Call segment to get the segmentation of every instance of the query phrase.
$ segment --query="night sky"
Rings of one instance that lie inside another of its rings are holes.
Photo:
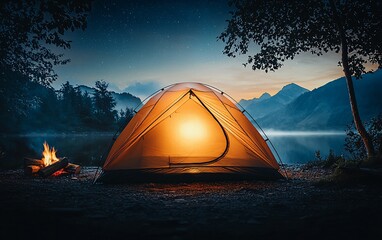
[[[342,76],[341,68],[337,67],[338,56],[332,54],[316,57],[309,54],[299,56],[274,73],[266,73],[243,67],[244,58],[230,58],[222,54],[224,46],[217,38],[227,25],[226,20],[230,18],[228,2],[223,0],[215,1],[202,0],[184,1],[167,0],[149,1],[95,1],[88,20],[88,28],[84,31],[79,30],[75,32],[67,34],[68,39],[72,40],[72,48],[64,52],[65,56],[72,60],[69,64],[55,68],[60,78],[52,85],[58,89],[63,82],[68,81],[74,84],[85,84],[91,86],[98,80],[104,80],[109,83],[110,89],[116,91],[127,91],[143,98],[158,89],[173,83],[190,81],[206,83],[219,88],[237,99],[258,97],[263,92],[275,93],[288,83],[294,82],[306,88],[311,89],[318,87],[329,81]]]

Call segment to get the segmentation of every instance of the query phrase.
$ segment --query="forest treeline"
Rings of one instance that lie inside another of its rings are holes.
[[[128,108],[119,111],[115,110],[116,102],[108,88],[108,84],[104,81],[96,81],[94,87],[95,91],[91,93],[81,91],[79,86],[74,86],[67,82],[61,85],[60,89],[56,90],[49,86],[45,86],[35,82],[30,81],[25,75],[10,70],[1,74],[7,74],[1,78],[0,97],[0,111],[1,115],[0,124],[0,132],[5,133],[62,132],[108,131],[115,131],[121,126],[131,119],[133,111]]]

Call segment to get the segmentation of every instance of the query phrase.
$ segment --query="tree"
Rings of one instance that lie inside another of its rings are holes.
[[[31,131],[43,131],[45,132],[50,130],[54,130],[58,129],[61,125],[62,121],[61,120],[61,112],[58,107],[59,105],[59,101],[57,97],[56,91],[51,87],[43,86],[39,84],[35,83],[38,87],[35,89],[29,89],[30,92],[39,99],[37,108],[30,109],[30,113],[23,119],[25,122],[26,128],[29,128],[30,130],[26,129],[27,132]]]
[[[133,109],[126,107],[125,110],[121,109],[120,110],[117,117],[117,125],[121,128],[125,127],[130,120],[131,120],[134,115],[133,113],[134,113]]]
[[[382,68],[382,0],[308,0],[304,1],[296,0],[283,1],[279,0],[236,0],[229,3],[233,8],[232,17],[228,22],[228,26],[218,38],[226,44],[223,53],[231,57],[235,57],[239,54],[247,55],[247,61],[244,65],[251,64],[253,70],[275,71],[280,68],[285,60],[292,59],[299,53],[308,52],[320,56],[327,52],[335,52],[341,55],[338,63],[343,69],[347,84],[353,119],[357,130],[361,136],[369,158],[372,159],[375,153],[372,141],[363,124],[359,115],[352,77],[361,78],[361,74],[366,73],[366,64],[375,64],[378,68]],[[259,45],[258,52],[249,56],[249,51],[258,49],[251,44]]]
[[[72,126],[79,125],[80,122],[79,117],[79,109],[81,104],[82,98],[82,96],[80,90],[76,88],[67,81],[63,84],[62,85],[59,91],[60,106],[59,110],[60,108],[59,114],[61,114],[61,120],[68,126]]]
[[[81,93],[81,99],[78,110],[78,113],[82,123],[86,126],[89,127],[91,124],[93,120],[92,116],[93,112],[93,108],[92,101],[91,97],[87,91],[83,92],[85,93]],[[78,91],[80,91],[78,87]]]
[[[30,82],[27,77],[17,72],[12,71],[8,69],[4,69],[6,70],[0,72],[0,111],[1,115],[0,124],[0,132],[8,132],[17,131],[20,124],[18,124],[29,115],[30,111],[38,106],[39,102],[39,98],[33,94],[33,90],[38,84]]]
[[[3,0],[0,3],[0,70],[9,69],[13,71],[18,72],[28,77],[33,81],[48,85],[57,78],[53,68],[54,65],[65,64],[70,60],[63,58],[63,54],[58,54],[57,50],[61,48],[65,49],[70,48],[71,41],[64,38],[64,33],[70,30],[81,29],[86,29],[86,19],[91,7],[91,0],[83,0],[79,1],[73,0],[64,1],[56,0],[31,0],[25,1]],[[49,48],[53,46],[56,49]]]
[[[93,105],[92,98],[86,90],[83,94],[79,86],[75,87],[68,82],[67,82],[62,85],[59,91],[60,109],[61,116],[61,120],[67,127],[76,128],[88,128],[92,125],[93,121]]]
[[[59,120],[59,113],[57,110],[57,97],[53,87],[44,86],[35,82],[31,82],[25,75],[6,69],[0,73],[0,113],[1,117],[0,122],[0,132],[27,132],[49,128]]]
[[[95,86],[95,90],[93,98],[94,106],[94,111],[95,117],[98,122],[99,126],[102,127],[106,128],[112,126],[115,122],[117,114],[117,111],[113,109],[116,105],[116,103],[111,93],[107,90],[108,86],[108,84],[104,81],[96,81]]]

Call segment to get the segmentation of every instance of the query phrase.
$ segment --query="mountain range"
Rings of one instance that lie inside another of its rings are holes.
[[[348,124],[352,123],[352,116],[345,78],[340,78],[311,91],[302,88],[295,84],[290,84],[286,86],[274,96],[268,97],[264,100],[256,99],[240,101],[246,109],[255,119],[259,123],[262,128],[284,130],[344,130]],[[363,75],[362,79],[354,79],[354,86],[360,114],[362,119],[365,121],[382,113],[382,98],[380,94],[382,87],[382,71],[380,70],[373,73]]]
[[[284,86],[279,92],[272,96],[268,93],[264,93],[260,97],[247,100],[242,99],[238,103],[259,123],[262,128],[282,130],[344,130],[348,124],[352,122],[352,115],[350,107],[348,93],[345,78],[343,77],[330,82],[322,86],[311,91],[293,83]],[[382,113],[382,98],[380,93],[382,88],[382,69],[373,73],[363,75],[362,79],[354,79],[354,86],[361,118],[365,121]],[[135,108],[141,103],[141,99],[129,93],[124,92],[122,93],[111,92],[113,97],[116,101],[116,110],[128,108]],[[81,91],[93,94],[96,89],[83,85],[79,85]]]
[[[256,98],[249,100],[240,100],[239,103],[241,105],[253,116],[257,119],[265,116],[271,113],[281,109],[298,97],[302,94],[309,91],[309,90],[299,86],[296,84],[292,83],[285,86],[276,94],[272,96],[268,93],[262,94],[260,98]]]

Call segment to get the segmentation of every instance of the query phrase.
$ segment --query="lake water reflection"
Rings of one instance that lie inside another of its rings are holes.
[[[43,142],[46,141],[57,149],[57,157],[68,157],[71,162],[84,165],[90,165],[97,166],[101,164],[101,156],[105,153],[112,142],[113,134],[50,134],[44,135],[38,134],[34,135],[0,136],[0,168],[18,168],[22,166],[24,157],[40,158],[43,147]],[[296,163],[305,163],[315,159],[315,151],[320,150],[323,157],[327,156],[331,148],[337,155],[346,154],[343,148],[345,136],[344,132],[287,132],[265,131],[277,150],[283,162],[287,164]]]
[[[315,159],[315,153],[318,149],[324,159],[329,153],[330,149],[332,149],[336,155],[344,155],[345,157],[349,154],[344,150],[344,144],[346,136],[344,132],[289,132],[269,131],[265,131],[279,154],[282,161],[287,164],[298,163],[304,163],[311,161]]]

